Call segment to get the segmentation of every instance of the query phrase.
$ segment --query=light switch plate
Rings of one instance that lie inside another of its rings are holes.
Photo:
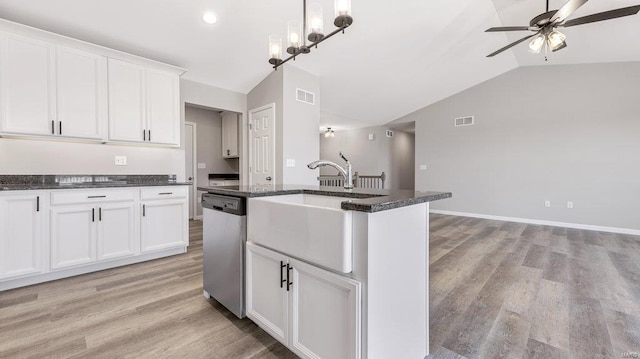
[[[295,159],[287,159],[286,162],[286,166],[289,167],[294,167],[296,166],[296,162]]]
[[[421,170],[427,170],[427,165],[423,165],[425,164],[419,166],[420,171]]]
[[[115,165],[118,166],[126,166],[127,164],[127,157],[125,156],[115,156]]]
[[[198,163],[197,166],[198,169],[206,169],[206,163]]]
[[[368,138],[370,142],[371,141],[375,140],[375,134],[368,134]]]

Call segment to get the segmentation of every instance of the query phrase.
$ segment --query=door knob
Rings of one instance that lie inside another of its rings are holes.
[[[273,177],[270,176],[266,177],[267,182],[268,181],[271,181],[273,179],[271,178]]]

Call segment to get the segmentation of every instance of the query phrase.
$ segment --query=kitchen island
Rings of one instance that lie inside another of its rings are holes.
[[[423,358],[428,355],[428,224],[429,202],[451,197],[451,193],[360,189],[347,190],[331,187],[280,185],[271,186],[198,188],[213,194],[247,198],[247,239],[245,257],[247,317],[302,358]]]

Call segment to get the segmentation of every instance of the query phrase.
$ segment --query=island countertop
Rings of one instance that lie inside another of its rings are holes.
[[[297,194],[308,194],[324,196],[345,197],[345,201],[341,205],[341,209],[371,213],[444,199],[453,197],[451,192],[445,192],[398,190],[393,190],[358,188],[347,190],[337,187],[331,187],[300,185],[259,185],[257,186],[242,186],[198,187],[198,190],[214,194],[248,198]]]

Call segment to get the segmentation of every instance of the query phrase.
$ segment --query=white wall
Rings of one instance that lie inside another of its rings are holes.
[[[453,198],[432,203],[433,209],[640,230],[640,96],[640,62],[628,63],[527,67],[519,68],[400,119],[396,122],[416,121],[416,165],[427,164],[427,171],[416,171],[416,187],[420,190],[453,191]],[[475,115],[476,126],[454,128],[454,117]],[[544,200],[551,200],[551,208],[544,208]],[[575,209],[567,209],[567,201],[573,201]]]
[[[0,138],[0,174],[177,174],[179,178],[184,176],[184,169],[185,157],[183,149],[150,147],[126,145],[110,145],[95,143],[81,143],[28,139]],[[114,156],[127,156],[127,166],[114,166]]]
[[[247,95],[247,106],[249,110],[273,103],[276,107],[276,171],[274,183],[283,184],[317,184],[317,172],[307,169],[306,164],[319,158],[319,144],[317,133],[319,125],[320,111],[319,78],[315,76],[292,66],[285,65],[277,70],[273,71]],[[315,93],[316,105],[310,105],[296,101],[296,91],[297,87]],[[287,158],[295,160],[295,167],[285,167]]]
[[[294,159],[295,167],[284,166],[283,171],[283,183],[292,184],[316,185],[318,173],[307,168],[308,163],[318,160],[320,155],[318,132],[320,117],[320,82],[318,77],[292,66],[284,68],[284,85],[283,104],[284,108],[283,127],[283,160],[286,165],[288,159]],[[313,105],[301,102],[296,100],[296,92],[298,88],[315,94],[315,100]]]
[[[344,162],[339,156],[340,150],[352,164],[353,171],[363,175],[379,175],[384,171],[386,176],[385,189],[413,189],[414,147],[413,135],[399,131],[394,131],[394,137],[386,137],[387,126],[376,126],[364,128],[345,130],[336,130],[334,137],[326,137],[320,133],[320,159],[333,161],[342,166]],[[324,175],[336,175],[337,171],[330,167],[322,167],[319,172]],[[369,135],[374,135],[373,140],[369,140]]]

